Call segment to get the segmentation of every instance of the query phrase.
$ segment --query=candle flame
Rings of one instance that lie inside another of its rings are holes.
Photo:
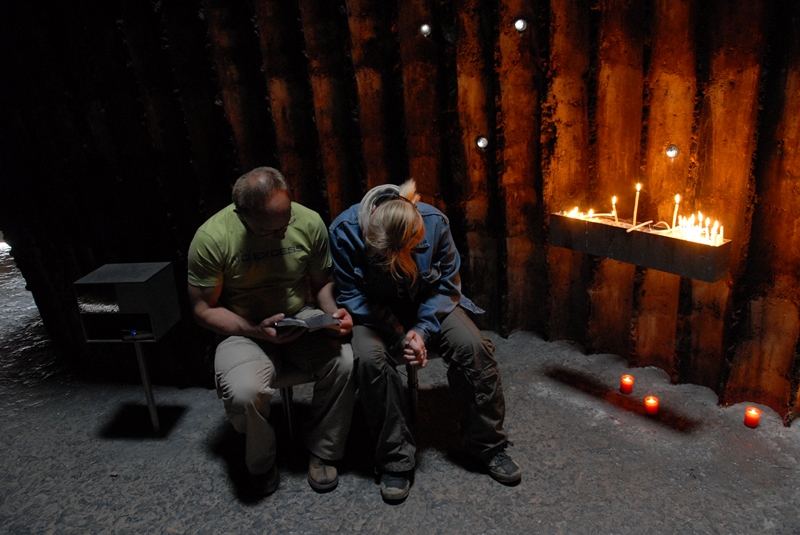
[[[693,214],[688,218],[682,216],[678,217],[678,224],[671,231],[672,236],[681,239],[718,246],[722,245],[724,241],[723,227],[716,220],[712,227],[710,217],[706,217],[705,220],[698,218]],[[702,217],[702,213],[698,212],[698,216]]]
[[[676,203],[673,215],[672,226],[666,225],[666,230],[655,230],[660,234],[668,234],[670,237],[713,246],[721,246],[725,244],[724,233],[724,228],[719,221],[715,220],[712,227],[710,217],[705,217],[700,211],[687,217],[678,214],[680,195],[675,196]],[[577,205],[569,212],[565,211],[560,213],[569,217],[584,220],[605,223],[607,218],[612,218],[615,224],[619,223],[616,207],[617,196],[612,196],[612,208],[611,213],[601,213],[591,209],[583,213]],[[635,227],[638,203],[634,207],[634,227]]]
[[[639,192],[641,188],[641,184],[639,183],[637,183],[636,186],[636,191]]]
[[[750,414],[754,416],[756,416],[759,414],[759,410],[755,408],[750,408],[746,411]]]
[[[676,194],[675,197],[675,203],[678,204],[680,203],[681,197],[679,194]]]

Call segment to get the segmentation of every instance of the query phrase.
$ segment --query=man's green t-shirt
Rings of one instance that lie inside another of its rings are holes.
[[[332,263],[329,251],[327,229],[319,214],[293,201],[291,221],[282,240],[260,237],[248,231],[235,212],[233,203],[211,217],[197,230],[188,253],[188,284],[200,287],[214,287],[222,285],[220,304],[253,322],[258,322],[278,313],[293,315],[305,305],[307,293],[306,274],[319,277],[327,276]]]

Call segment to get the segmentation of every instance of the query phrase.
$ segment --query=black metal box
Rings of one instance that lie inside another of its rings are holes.
[[[597,256],[637,265],[707,282],[715,282],[723,278],[728,272],[731,247],[731,240],[725,240],[721,245],[710,245],[673,237],[663,233],[652,232],[644,229],[627,232],[631,225],[621,222],[582,219],[559,214],[551,214],[549,234],[550,244]]]
[[[132,330],[142,334],[152,333],[152,338],[146,337],[146,341],[156,341],[180,320],[180,312],[172,266],[170,262],[107,264],[78,280],[73,284],[85,337],[88,342],[121,342]]]

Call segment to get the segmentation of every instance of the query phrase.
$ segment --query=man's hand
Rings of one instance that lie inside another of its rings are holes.
[[[257,327],[256,333],[254,337],[276,344],[283,344],[291,342],[300,337],[306,330],[299,327],[277,328],[273,325],[277,322],[285,318],[285,314],[280,313],[262,321]]]
[[[339,308],[333,313],[333,317],[340,320],[338,336],[344,336],[350,333],[352,329],[353,325],[353,321],[351,316],[345,309]]]
[[[410,365],[415,366],[425,367],[428,361],[427,356],[427,352],[424,341],[419,333],[413,330],[409,330],[403,342],[403,355]]]

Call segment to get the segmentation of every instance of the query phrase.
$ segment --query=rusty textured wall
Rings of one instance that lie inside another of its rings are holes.
[[[652,7],[650,26],[650,59],[645,78],[645,92],[647,116],[646,133],[643,140],[644,182],[651,214],[662,220],[671,222],[674,211],[676,194],[685,205],[692,200],[687,194],[687,185],[692,159],[692,138],[697,90],[696,73],[696,24],[695,3],[690,0],[657,0]],[[673,379],[678,379],[675,353],[680,287],[680,276],[655,270],[643,270],[635,289],[633,336],[630,363],[641,366],[650,365],[657,366],[668,372]],[[671,145],[679,146],[679,153],[673,158],[665,156],[665,149]]]
[[[643,65],[644,44],[643,27],[644,3],[625,0],[603,0],[600,4],[597,62],[595,129],[595,142],[592,150],[594,165],[592,197],[598,212],[609,212],[612,197],[618,193],[620,186],[639,183],[640,144],[642,127]],[[635,266],[608,259],[598,261],[589,290],[590,302],[590,315],[588,323],[588,337],[592,351],[615,353],[627,358],[629,350]],[[612,151],[605,147],[616,147]]]
[[[275,165],[284,170],[298,200],[319,211],[328,222],[373,185],[416,178],[424,199],[447,211],[464,263],[465,292],[487,310],[480,327],[501,331],[536,330],[549,339],[569,339],[626,357],[632,366],[657,365],[676,381],[703,384],[719,394],[722,404],[750,400],[770,405],[790,423],[798,411],[800,308],[797,217],[800,7],[790,0],[410,0],[393,3],[370,0],[280,0],[67,1],[54,4],[33,0],[7,6],[0,33],[3,48],[0,120],[0,225],[54,340],[72,357],[90,353],[81,337],[71,282],[105,263],[172,260],[180,288],[185,284],[185,251],[197,225],[228,202],[233,180],[256,165]],[[733,242],[732,269],[724,280],[711,284],[581,254],[549,245],[548,214],[577,206],[607,211],[611,195],[618,195],[620,215],[630,218],[634,183],[643,183],[638,219],[669,220],[677,192],[685,214],[699,209],[720,220]],[[209,338],[187,320],[177,331],[165,355],[205,351]],[[681,148],[677,158],[666,158],[664,149],[672,142]]]

